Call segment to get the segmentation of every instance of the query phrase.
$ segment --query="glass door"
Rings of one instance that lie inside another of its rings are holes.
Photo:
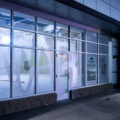
[[[87,59],[87,85],[93,85],[97,84],[97,56],[92,54],[88,54]]]
[[[57,62],[56,67],[57,74],[56,77],[56,84],[57,96],[57,100],[61,100],[68,99],[69,98],[68,89],[68,80],[69,76],[68,71],[68,54],[63,52],[57,52],[57,56],[56,61],[57,59],[56,64]]]

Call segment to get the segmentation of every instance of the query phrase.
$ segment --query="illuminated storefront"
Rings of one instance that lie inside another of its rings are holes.
[[[52,93],[57,93],[57,100],[70,99],[69,91],[76,89],[87,88],[85,87],[96,86],[106,84],[113,83],[113,80],[111,80],[112,74],[112,69],[117,70],[117,60],[112,58],[117,52],[117,38],[112,37],[107,34],[101,34],[97,32],[93,32],[89,30],[83,29],[80,27],[75,27],[73,24],[72,26],[55,21],[42,18],[38,16],[31,16],[31,15],[16,11],[3,8],[0,8],[0,59],[1,57],[0,66],[0,101],[27,97]],[[113,65],[113,69],[111,65],[112,61],[116,61],[116,65]],[[111,53],[113,49],[114,53]]]

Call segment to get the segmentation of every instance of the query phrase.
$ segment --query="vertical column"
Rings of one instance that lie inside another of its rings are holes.
[[[69,66],[70,62],[69,64],[70,60],[69,61],[70,57],[70,54],[69,56],[70,50],[70,26],[68,26],[68,70],[67,68],[68,72],[68,81],[67,82],[68,92],[70,88],[70,68],[69,70],[70,66],[69,68],[70,64]]]
[[[112,83],[112,55],[113,57],[112,52],[112,39],[111,37],[109,42],[108,46],[109,44],[109,48],[108,61],[109,61],[108,64],[108,82],[111,83]]]
[[[34,45],[35,49],[34,48],[35,56],[35,66],[34,71],[35,69],[34,73],[35,71],[34,75],[35,73],[35,86],[34,87],[35,91],[34,91],[36,95],[37,91],[37,17],[35,17],[35,47]]]
[[[97,42],[98,44],[97,49],[98,47],[97,54],[97,63],[98,61],[97,66],[97,84],[100,84],[99,79],[99,35],[97,33]]]
[[[54,91],[56,91],[56,76],[57,78],[56,71],[56,22],[54,22]]]
[[[13,83],[12,79],[13,73],[12,69],[13,65],[12,63],[13,53],[13,11],[11,9],[11,23],[10,36],[10,98],[14,97],[13,96],[13,90],[12,92],[13,88]]]
[[[117,71],[118,69],[117,74],[118,74],[117,77],[117,88],[119,88],[120,90],[120,36],[118,39],[118,57],[117,62],[118,66],[117,64]]]
[[[87,32],[85,30],[85,86],[87,86]]]

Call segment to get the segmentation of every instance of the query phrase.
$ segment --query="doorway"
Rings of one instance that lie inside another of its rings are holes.
[[[69,66],[68,61],[69,58],[68,53],[64,52],[57,52],[56,63],[56,85],[57,95],[57,99],[58,101],[66,99],[70,98],[69,97],[69,86],[68,88],[69,84],[68,86],[69,82],[68,84],[69,77],[68,64]]]

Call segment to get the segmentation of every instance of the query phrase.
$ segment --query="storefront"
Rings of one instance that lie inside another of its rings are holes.
[[[112,61],[113,56],[112,49],[115,49],[114,54],[117,54],[117,38],[113,37],[108,34],[101,34],[98,29],[94,29],[90,30],[89,27],[83,27],[79,24],[72,22],[72,24],[66,20],[66,24],[61,23],[57,21],[53,17],[54,21],[50,20],[48,14],[48,19],[39,15],[32,15],[20,12],[19,10],[12,10],[5,8],[0,8],[0,54],[1,58],[0,65],[0,99],[1,103],[5,101],[10,101],[24,98],[29,97],[27,98],[42,95],[48,95],[52,93],[55,94],[56,101],[67,99],[71,99],[70,91],[75,90],[86,88],[94,87],[98,86],[95,90],[103,89],[100,86],[108,85],[110,89],[113,83],[112,76]],[[116,68],[114,65],[114,71],[117,71],[117,58],[116,60]],[[48,102],[43,104],[49,104]]]

